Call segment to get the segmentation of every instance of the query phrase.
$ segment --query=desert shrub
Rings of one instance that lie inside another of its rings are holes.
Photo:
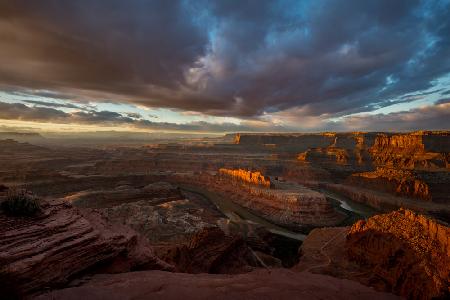
[[[24,190],[13,190],[15,189],[9,191],[5,198],[1,203],[0,207],[6,214],[14,216],[33,216],[41,212],[41,209],[38,198],[28,193]]]

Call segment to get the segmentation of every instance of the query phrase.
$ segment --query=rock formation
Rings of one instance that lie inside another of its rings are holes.
[[[126,227],[109,225],[97,214],[93,212],[83,212],[64,202],[55,200],[42,203],[42,213],[34,217],[8,217],[0,212],[0,279],[2,296],[9,297],[32,293],[45,288],[59,286],[65,283],[74,276],[86,270],[101,266],[104,270],[117,271],[128,271],[132,269],[161,269],[168,270],[172,267],[158,259],[153,253],[147,241],[141,238],[132,230]]]
[[[356,132],[350,133],[294,134],[240,134],[235,142],[242,146],[255,147],[262,149],[269,143],[273,146],[275,153],[296,152],[297,161],[304,165],[312,164],[332,173],[334,182],[359,186],[400,196],[441,203],[450,203],[450,196],[446,188],[450,182],[448,174],[450,167],[450,131],[419,131],[404,134]],[[285,174],[293,173],[297,166],[292,166]],[[308,180],[299,177],[298,181],[303,182]]]
[[[227,235],[218,227],[209,227],[195,233],[187,244],[176,246],[156,248],[158,256],[167,262],[176,266],[176,270],[180,272],[197,273],[231,274],[249,272],[255,267],[261,267],[261,263],[259,262],[258,258],[246,244],[243,237]]]
[[[373,273],[383,280],[387,290],[411,299],[430,299],[436,297],[450,296],[449,278],[450,274],[450,228],[424,216],[416,214],[408,210],[401,209],[387,214],[374,216],[366,221],[359,221],[353,225],[347,237],[346,245],[349,258]]]
[[[369,150],[373,160],[373,165],[409,169],[444,169],[449,167],[450,137],[450,132],[428,132],[416,132],[408,134],[396,134],[392,135],[382,134],[378,134],[373,145]]]
[[[239,180],[243,182],[265,187],[269,188],[271,187],[271,183],[270,178],[263,175],[258,171],[253,172],[248,170],[238,169],[232,169],[220,168],[219,170],[219,174],[222,175],[231,177],[231,178]]]
[[[355,183],[380,190],[392,192],[397,195],[412,197],[428,201],[432,200],[430,189],[427,183],[417,177],[412,171],[399,169],[393,169],[378,167],[375,171],[352,174],[348,179],[349,184]]]
[[[130,227],[148,238],[152,244],[173,243],[183,242],[188,239],[194,233],[212,225],[214,221],[207,222],[212,218],[208,218],[206,209],[202,209],[194,205],[188,199],[180,199],[172,201],[168,200],[163,203],[155,205],[151,200],[143,200],[130,203],[126,203],[112,207],[102,209],[102,213],[110,223],[119,223]]]

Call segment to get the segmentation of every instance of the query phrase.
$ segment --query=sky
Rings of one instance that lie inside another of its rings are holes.
[[[316,0],[312,1],[292,0],[217,1],[197,0],[109,0],[52,1],[0,0],[0,130],[41,131],[98,131],[105,130],[152,132],[156,131],[210,133],[247,132],[385,131],[402,131],[450,129],[450,0],[421,1],[411,0]]]

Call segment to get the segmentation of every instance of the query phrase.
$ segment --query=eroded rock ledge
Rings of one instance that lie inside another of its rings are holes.
[[[74,276],[86,270],[101,266],[103,272],[122,272],[137,269],[148,269],[171,270],[172,266],[159,260],[154,254],[148,242],[128,227],[107,224],[101,216],[94,212],[82,211],[73,207],[66,202],[54,200],[43,203],[43,210],[41,214],[35,217],[9,217],[0,212],[0,289],[3,296],[7,295],[18,296],[28,294],[48,288],[61,286]]]

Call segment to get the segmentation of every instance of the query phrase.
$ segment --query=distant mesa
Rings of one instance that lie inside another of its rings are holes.
[[[26,141],[33,140],[44,139],[44,137],[38,133],[30,132],[0,132],[0,140],[3,139],[12,139],[18,141]]]

